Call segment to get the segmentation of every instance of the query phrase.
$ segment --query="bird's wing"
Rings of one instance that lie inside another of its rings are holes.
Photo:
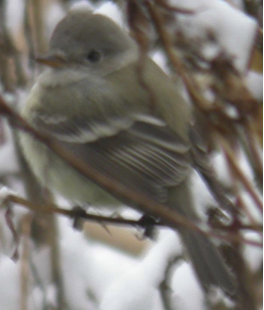
[[[161,202],[165,202],[167,198],[167,192],[166,188],[179,184],[185,179],[189,172],[190,163],[189,152],[190,146],[170,129],[163,120],[153,115],[136,114],[125,117],[120,121],[116,116],[104,118],[94,118],[90,120],[76,117],[69,120],[65,118],[56,116],[53,120],[44,114],[38,114],[34,120],[36,126],[56,138],[61,145],[68,150],[73,153],[76,157],[92,166],[102,173],[113,178],[131,188],[140,191]]]

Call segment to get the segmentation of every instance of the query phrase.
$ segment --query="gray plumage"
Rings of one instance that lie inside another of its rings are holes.
[[[190,111],[172,82],[152,60],[147,58],[142,69],[143,79],[148,86],[152,97],[140,82],[137,66],[138,50],[135,42],[112,21],[106,17],[88,12],[73,11],[58,24],[52,36],[47,64],[51,67],[41,75],[32,90],[23,111],[23,116],[38,129],[53,136],[65,148],[82,160],[106,175],[114,178],[121,183],[173,208],[190,219],[197,220],[189,190],[188,181],[192,163],[190,154],[189,127]],[[103,205],[114,206],[123,204],[119,200],[80,174],[54,155],[44,146],[30,136],[23,133],[20,138],[25,155],[37,177],[44,183],[55,189],[72,201],[90,203],[96,207]],[[234,291],[234,281],[217,250],[210,240],[206,237],[180,227],[181,235],[201,283],[206,287],[213,285],[221,287],[230,293]]]

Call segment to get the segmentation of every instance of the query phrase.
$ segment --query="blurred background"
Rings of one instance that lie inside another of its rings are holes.
[[[52,309],[81,310],[175,310],[234,309],[257,310],[262,308],[262,167],[263,111],[262,107],[263,87],[263,5],[261,0],[154,0],[78,1],[56,0],[0,0],[0,95],[8,105],[18,113],[23,106],[28,93],[43,68],[34,61],[35,56],[46,53],[50,36],[56,24],[71,9],[90,9],[108,16],[129,32],[139,44],[143,55],[149,54],[174,81],[194,110],[194,123],[200,123],[216,175],[222,184],[225,195],[235,204],[236,212],[230,215],[223,211],[227,219],[222,224],[222,217],[217,215],[222,197],[212,197],[203,181],[195,171],[192,176],[192,190],[197,210],[206,224],[217,232],[220,228],[228,234],[232,233],[242,237],[249,242],[224,242],[215,237],[215,241],[235,275],[238,283],[238,294],[237,298],[225,296],[220,290],[205,292],[199,283],[185,254],[180,240],[176,233],[166,228],[155,229],[154,239],[144,238],[144,231],[128,226],[113,226],[85,221],[82,230],[75,229],[71,219],[51,213],[42,213],[37,210],[39,205],[53,202],[64,208],[72,208],[70,204],[57,194],[50,193],[38,184],[20,153],[16,132],[12,124],[12,117],[7,118],[0,114],[0,310],[48,310]],[[100,214],[135,219],[139,219],[142,214],[125,207],[115,214],[105,208]],[[35,205],[35,212],[26,207],[5,200],[8,194],[24,197]],[[98,215],[91,205],[88,211]]]

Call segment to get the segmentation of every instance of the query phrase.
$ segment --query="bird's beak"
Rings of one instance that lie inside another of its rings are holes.
[[[61,56],[60,55],[50,54],[52,55],[40,56],[36,57],[35,60],[35,61],[39,63],[50,67],[57,68],[64,67],[66,63],[65,59]]]

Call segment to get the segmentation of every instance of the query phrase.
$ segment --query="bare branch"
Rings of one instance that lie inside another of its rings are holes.
[[[160,284],[159,286],[159,290],[161,295],[161,299],[165,310],[175,310],[175,304],[174,306],[171,300],[172,291],[170,287],[171,278],[173,274],[173,268],[174,270],[176,264],[182,257],[177,255],[168,261],[165,272],[164,277],[164,278]]]
[[[3,204],[12,202],[24,206],[29,209],[45,213],[54,213],[58,214],[63,215],[70,218],[77,219],[79,218],[103,224],[128,225],[135,227],[146,228],[146,222],[141,220],[131,220],[120,218],[114,218],[106,216],[90,214],[87,213],[83,210],[77,209],[70,210],[61,208],[56,205],[52,204],[46,205],[38,205],[27,200],[21,197],[13,195],[8,195],[3,203]],[[222,234],[218,234],[214,231],[204,231],[190,221],[184,218],[183,226],[193,229],[203,234],[211,237],[215,237],[230,242],[243,243],[260,247],[262,247],[262,243],[250,240],[245,239],[238,234],[230,233],[224,235]],[[161,222],[154,222],[152,226],[167,226],[175,229],[175,226],[169,225],[161,218]],[[249,226],[245,226],[241,225],[240,229],[248,229],[253,228],[257,231],[261,231],[261,227]],[[222,231],[232,231],[232,229],[225,229],[224,226],[219,225],[218,228]],[[160,206],[166,208],[166,206]],[[175,225],[173,220],[172,223]]]

